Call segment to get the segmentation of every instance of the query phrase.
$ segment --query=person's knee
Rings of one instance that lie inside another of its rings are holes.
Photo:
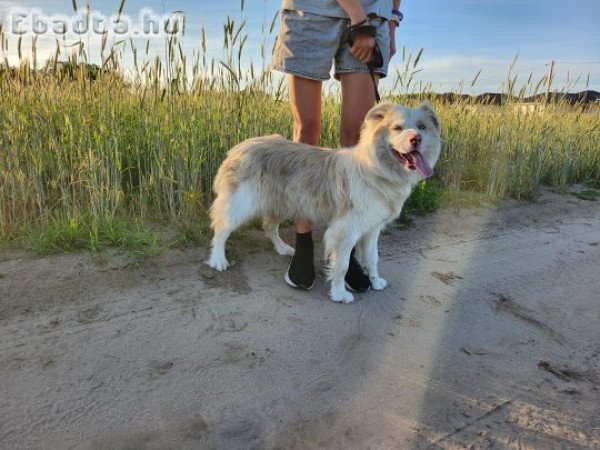
[[[310,119],[309,120],[297,121],[295,123],[295,135],[294,137],[296,141],[312,145],[317,145],[319,141],[320,137],[320,125],[319,121]]]

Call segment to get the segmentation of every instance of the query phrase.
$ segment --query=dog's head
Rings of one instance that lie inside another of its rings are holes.
[[[408,173],[417,172],[423,178],[430,178],[433,173],[433,168],[439,157],[441,148],[440,133],[440,122],[430,103],[425,101],[417,108],[409,108],[396,105],[390,102],[383,102],[374,106],[367,114],[361,134],[361,147],[370,149],[370,155],[381,171],[392,177]]]

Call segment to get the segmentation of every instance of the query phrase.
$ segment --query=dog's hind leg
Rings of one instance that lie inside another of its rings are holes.
[[[219,271],[223,271],[229,267],[229,263],[226,258],[225,253],[225,244],[231,233],[235,229],[229,216],[228,211],[230,210],[229,203],[231,196],[228,194],[218,194],[211,208],[210,214],[211,216],[211,224],[214,233],[211,245],[211,253],[209,258],[206,262],[209,266]]]
[[[229,263],[226,258],[225,253],[225,245],[231,233],[244,223],[256,215],[256,197],[251,186],[246,183],[241,185],[231,194],[227,193],[218,194],[211,208],[212,227],[214,231],[214,234],[211,245],[211,253],[207,263],[211,267],[219,271],[223,271],[229,267]]]
[[[263,220],[263,228],[267,237],[271,240],[277,253],[281,255],[287,255],[292,256],[294,253],[294,249],[282,240],[279,234],[279,227],[280,219],[270,216],[266,216]]]
[[[359,235],[358,231],[343,220],[339,220],[331,223],[324,236],[325,252],[325,256],[329,259],[328,278],[331,282],[330,298],[335,302],[350,303],[354,300],[353,295],[345,288],[345,276],[348,269],[350,256],[352,248],[356,245]]]

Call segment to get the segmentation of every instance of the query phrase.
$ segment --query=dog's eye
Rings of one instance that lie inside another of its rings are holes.
[[[402,131],[403,129],[403,127],[399,125],[398,125],[394,127],[394,130],[397,131]]]
[[[427,128],[426,125],[425,125],[421,123],[422,124],[418,124],[418,129],[421,130],[425,130]]]

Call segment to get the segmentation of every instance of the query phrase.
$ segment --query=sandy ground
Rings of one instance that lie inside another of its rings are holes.
[[[381,240],[381,273],[392,285],[385,291],[358,295],[354,304],[342,305],[329,301],[322,275],[312,292],[291,291],[281,279],[288,260],[272,252],[268,241],[253,229],[230,241],[229,253],[238,264],[222,275],[202,266],[206,249],[175,250],[137,266],[122,255],[99,260],[83,254],[39,258],[25,254],[6,254],[0,264],[0,447],[5,448],[445,448],[600,448],[600,201],[585,201],[547,191],[537,203],[508,202],[483,210],[444,211],[418,220],[408,229],[389,229]]]

